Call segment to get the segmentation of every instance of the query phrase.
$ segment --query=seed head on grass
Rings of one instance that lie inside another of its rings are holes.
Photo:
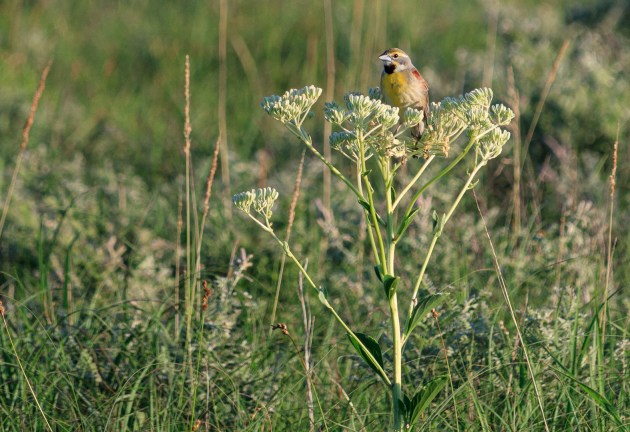
[[[272,329],[275,330],[281,330],[284,335],[290,336],[287,325],[284,323],[278,323],[273,325],[272,324]]]

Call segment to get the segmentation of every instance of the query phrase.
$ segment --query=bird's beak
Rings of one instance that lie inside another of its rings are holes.
[[[385,63],[392,63],[393,61],[391,57],[387,54],[382,54],[384,55],[379,56],[380,61],[381,60]]]

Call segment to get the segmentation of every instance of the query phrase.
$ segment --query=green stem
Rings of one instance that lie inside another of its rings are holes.
[[[485,165],[487,161],[483,160],[476,164],[474,169],[469,175],[458,195],[448,212],[444,217],[443,220],[439,222],[442,226],[436,229],[430,246],[427,253],[418,277],[414,287],[409,309],[408,314],[408,319],[410,318],[417,301],[417,294],[421,285],[424,275],[438,238],[440,237],[442,231],[442,227],[448,222],[466,192],[469,188],[474,178],[481,168]],[[405,342],[409,335],[402,335]]]
[[[394,354],[394,380],[392,386],[393,425],[395,431],[402,431],[403,427],[403,416],[401,412],[399,401],[403,400],[402,383],[402,344],[399,313],[398,307],[397,294],[394,292],[389,298],[389,304],[391,316],[392,335]],[[380,159],[381,173],[383,177],[384,183],[386,207],[387,261],[386,272],[390,275],[395,277],[395,259],[396,241],[394,237],[395,228],[394,225],[394,205],[392,201],[393,183],[393,177],[390,159],[386,157]]]
[[[417,200],[426,189],[432,184],[450,172],[467,154],[473,146],[479,137],[475,135],[471,135],[469,138],[469,141],[463,151],[446,167],[442,170],[415,193],[408,206],[405,212],[403,220],[409,216],[413,210],[415,204]],[[401,229],[405,226],[401,225]],[[399,231],[398,235],[402,234]]]
[[[372,248],[373,254],[376,260],[377,265],[379,265],[384,269],[385,263],[380,262],[380,259],[374,236],[374,233],[372,229],[372,225],[370,221],[370,216],[366,209],[364,209],[364,216],[366,220],[367,224],[367,228],[369,240]],[[356,171],[357,187],[361,194],[363,194],[363,190],[361,172],[362,172],[360,163],[356,163]]]
[[[394,210],[400,203],[400,202],[418,180],[435,157],[434,155],[431,155],[424,163],[420,169],[414,177],[403,190],[402,190],[393,204]]]
[[[311,137],[302,130],[291,123],[285,123],[286,127],[308,147],[310,151],[328,167],[332,173],[347,185],[355,194],[358,198],[364,200],[364,198],[362,194],[352,182],[345,176],[313,146]]]
[[[315,283],[302,265],[292,252],[288,244],[277,237],[268,220],[264,223],[263,223],[247,212],[246,214],[254,221],[265,231],[269,233],[280,245],[287,256],[293,261],[305,278],[310,286],[318,291],[319,295],[319,300],[328,308],[339,323],[344,329],[352,340],[356,342],[360,346],[364,353],[370,360],[372,364],[376,367],[379,374],[387,385],[391,385],[391,382],[377,360],[374,357],[367,348],[345,322],[338,314],[323,294],[323,292]]]
[[[384,270],[387,271],[387,260],[385,254],[385,245],[383,242],[383,235],[378,224],[378,219],[376,216],[376,208],[374,205],[374,199],[373,188],[367,173],[367,166],[365,162],[365,137],[361,131],[357,131],[357,139],[359,142],[359,154],[361,169],[360,181],[365,183],[365,188],[367,195],[367,201],[369,209],[370,221],[376,235],[376,239],[378,242],[378,250],[375,255],[377,260],[381,262]]]
[[[385,246],[383,242],[383,239],[375,209],[373,193],[373,188],[368,178],[365,154],[365,141],[363,133],[361,131],[357,131],[357,138],[359,143],[359,147],[361,171],[361,178],[365,183],[368,200],[370,217],[372,225],[374,229],[378,243],[378,247],[379,251],[377,255],[377,260],[380,260],[382,266],[387,266]],[[383,269],[387,272],[387,268]]]
[[[402,343],[399,316],[397,298],[397,294],[394,292],[389,301],[391,314],[394,356],[394,381],[392,385],[392,392],[394,420],[394,431],[401,431],[403,426],[403,419],[400,410],[399,401],[403,400],[402,393]]]

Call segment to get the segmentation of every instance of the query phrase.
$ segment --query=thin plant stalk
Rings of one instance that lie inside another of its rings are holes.
[[[10,332],[5,316],[5,309],[3,304],[0,299],[0,313],[7,336],[13,352],[19,367],[24,377],[30,392],[32,396],[48,430],[52,432],[53,430],[41,405],[38,399],[34,389],[28,377],[20,359],[20,357],[17,351]]]
[[[483,213],[481,209],[476,195],[473,189],[473,194],[484,228],[486,235],[488,239],[495,266],[495,270],[497,274],[500,286],[516,331],[518,339],[521,345],[534,390],[535,395],[542,418],[546,432],[549,432],[549,427],[546,420],[545,413],[539,388],[528,353],[528,348],[522,336],[518,322],[508,294],[507,287],[503,278],[501,270],[493,243],[491,239]]]
[[[184,272],[185,288],[185,305],[186,327],[186,351],[190,356],[191,350],[192,319],[194,300],[194,285],[191,280],[192,260],[192,248],[191,243],[192,239],[191,226],[191,154],[191,141],[190,136],[191,132],[190,115],[190,65],[189,56],[186,54],[185,67],[185,118],[184,133],[185,143],[184,147],[185,161],[185,197],[186,207],[185,211],[186,223],[186,268]]]
[[[287,336],[290,340],[299,358],[303,368],[304,368],[307,380],[310,384],[310,387],[313,388],[313,392],[318,405],[320,412],[325,431],[329,431],[323,409],[314,385],[312,379],[309,369],[304,359],[301,354],[300,349],[292,336],[288,330],[286,324],[280,324],[282,323],[275,325],[272,328],[281,330],[283,334]]]
[[[385,247],[380,229],[375,207],[373,193],[373,188],[369,181],[365,155],[365,139],[362,132],[360,130],[357,137],[359,144],[360,161],[361,171],[361,178],[365,185],[366,194],[368,199],[370,222],[374,231],[377,243],[378,243],[378,255],[381,265],[386,266],[387,264]],[[383,268],[386,272],[387,268]]]
[[[325,29],[326,53],[326,100],[332,100],[334,96],[336,71],[335,64],[334,36],[333,27],[332,7],[331,0],[324,0],[323,5],[324,9]],[[331,174],[329,170],[325,168],[323,170],[323,200],[324,208],[330,211],[331,201]],[[324,135],[323,152],[324,156],[327,160],[331,160],[331,147],[329,141],[325,138],[330,135],[332,126],[329,122],[325,122],[324,127]]]
[[[287,242],[280,240],[272,229],[268,220],[263,223],[250,214],[246,215],[265,231],[269,233],[282,248],[285,254],[292,260],[299,270],[304,276],[310,286],[318,291],[320,300],[329,310],[333,315],[339,324],[341,325],[352,340],[358,343],[365,352],[366,356],[375,364],[377,371],[386,384],[391,386],[391,382],[387,375],[367,348],[339,315],[329,302],[327,300],[323,292],[315,283],[306,270],[291,250]]]
[[[366,227],[367,233],[373,253],[377,265],[384,265],[380,260],[380,258],[376,244],[373,228],[370,218],[369,212],[364,208],[363,214]],[[363,189],[361,164],[356,164],[356,168],[357,188],[360,194],[363,195]]]
[[[298,285],[298,296],[301,305],[304,329],[304,347],[303,349],[304,365],[307,375],[310,376],[311,372],[310,358],[311,358],[312,339],[314,319],[311,313],[310,306],[308,299],[304,294],[303,279],[303,274],[299,272]],[[306,399],[310,425],[309,430],[311,431],[315,431],[315,418],[313,406],[313,397],[314,387],[311,379],[307,380]],[[308,262],[307,261],[304,268],[308,268]]]
[[[39,102],[45,88],[47,77],[52,65],[52,60],[50,60],[42,72],[37,90],[36,91],[31,106],[29,115],[23,129],[22,140],[20,145],[15,168],[13,172],[3,207],[2,214],[0,218],[0,239],[1,241],[5,223],[18,174],[20,170],[25,151],[28,144],[31,127],[33,125]]]
[[[203,236],[204,235],[206,219],[209,212],[209,203],[212,193],[212,188],[217,168],[217,164],[220,147],[220,141],[217,140],[213,154],[213,157],[209,174],[207,178],[202,218],[197,237],[197,243],[196,258],[194,278],[194,283],[198,286],[201,279],[201,252]]]
[[[220,0],[219,5],[219,45],[218,49],[219,63],[218,104],[218,119],[221,160],[221,172],[225,195],[224,210],[225,214],[228,219],[231,217],[231,206],[229,201],[230,193],[230,187],[229,154],[227,132],[226,108],[227,78],[227,52],[228,10],[228,0]]]
[[[299,193],[305,157],[305,149],[302,153],[301,159],[299,165],[291,203],[289,211],[289,218],[285,238],[285,242],[289,242],[295,215],[295,208],[297,204]],[[271,326],[275,323],[278,302],[286,259],[286,255],[283,255],[282,258],[279,272],[271,318]]]
[[[601,319],[600,317],[602,335],[605,334],[605,330],[607,318],[607,311],[608,295],[612,273],[612,228],[613,224],[614,202],[616,182],[617,160],[618,154],[619,132],[619,125],[618,123],[616,138],[613,148],[613,164],[610,177],[609,178],[610,188],[609,197],[610,203],[609,208],[609,212],[607,248],[607,261],[605,282],[602,300]]]
[[[183,225],[182,213],[183,205],[181,194],[181,190],[180,190],[178,202],[177,230],[175,256],[175,326],[174,324],[175,332],[175,338],[179,339],[180,319],[180,284],[181,266],[180,259],[181,233]]]
[[[459,416],[458,412],[456,395],[453,384],[452,375],[449,363],[447,349],[439,323],[439,316],[438,312],[433,308],[431,312],[436,324],[442,345],[444,354],[445,362],[448,374],[451,391],[453,398],[454,404],[454,408],[456,424],[457,431],[459,431]]]
[[[411,317],[415,305],[417,301],[417,295],[419,290],[430,259],[438,239],[441,235],[441,227],[436,229],[419,274],[412,292],[412,298],[409,309],[408,317]],[[472,182],[478,172],[485,164],[478,164],[469,175],[455,200],[441,222],[442,226],[448,222],[456,208],[459,204],[464,195],[469,189]],[[409,335],[404,335],[403,339],[406,341]]]
[[[415,204],[418,199],[427,188],[441,178],[445,176],[462,160],[463,160],[475,143],[476,139],[472,137],[469,140],[469,141],[463,151],[447,166],[432,178],[417,191],[414,195],[406,209],[405,213],[405,217],[411,214],[414,208]]]

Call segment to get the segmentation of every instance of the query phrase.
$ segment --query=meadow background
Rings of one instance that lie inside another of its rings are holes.
[[[485,85],[494,89],[495,99],[517,112],[504,153],[486,170],[475,190],[542,389],[542,400],[550,430],[625,431],[630,421],[629,214],[630,5],[623,1],[435,1],[373,0],[275,1],[225,0],[201,2],[7,1],[0,2],[0,200],[7,215],[0,241],[0,292],[5,318],[0,334],[0,430],[208,430],[213,431],[386,430],[389,417],[387,394],[312,292],[300,303],[296,268],[286,264],[275,321],[285,323],[301,348],[299,354],[285,335],[269,331],[282,254],[269,238],[231,208],[230,195],[257,186],[273,186],[281,193],[274,225],[283,232],[303,148],[259,108],[262,97],[311,84],[324,88],[323,101],[378,85],[381,51],[394,45],[406,50],[429,83],[433,102]],[[404,353],[409,381],[421,383],[440,373],[450,373],[456,391],[444,390],[436,399],[418,430],[543,431],[542,419],[499,285],[487,237],[473,196],[469,194],[441,238],[428,271],[427,289],[450,294],[438,308],[440,329],[429,315]],[[323,284],[346,320],[388,345],[387,307],[357,229],[363,213],[333,180],[330,193],[323,187],[323,165],[307,154],[291,242]],[[186,251],[185,232],[197,233],[216,144],[229,151],[220,153],[202,239],[199,276],[211,288],[206,311],[201,308],[203,289],[196,285],[191,348],[187,351],[182,299],[191,253]],[[405,245],[407,271],[414,271],[431,234],[430,209],[443,210],[456,188],[433,189]],[[184,120],[184,61],[190,55],[191,195],[185,194]],[[321,405],[310,424],[303,364],[305,323],[313,323],[307,338],[314,386]],[[23,129],[42,70],[53,60],[26,149],[20,150]],[[307,125],[319,149],[326,140],[320,101]],[[615,140],[619,141],[612,204],[610,182]],[[6,201],[19,157],[21,161],[10,203]],[[189,203],[195,216],[187,229],[185,209]],[[442,337],[451,367],[446,371]]]

